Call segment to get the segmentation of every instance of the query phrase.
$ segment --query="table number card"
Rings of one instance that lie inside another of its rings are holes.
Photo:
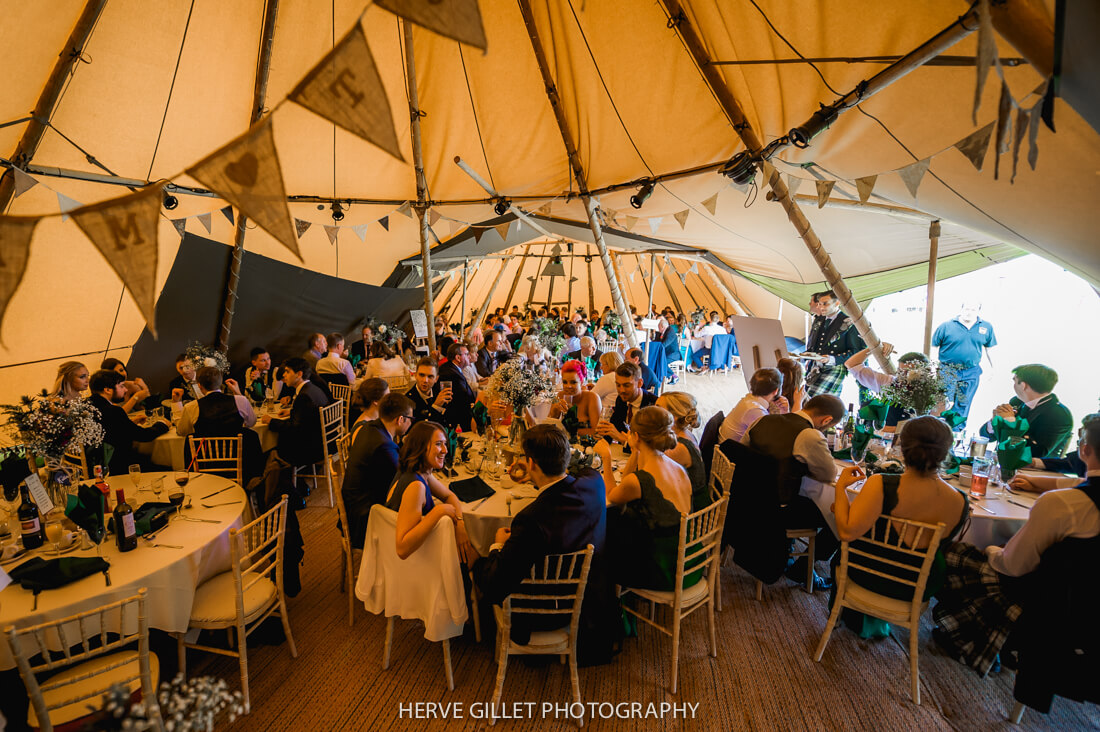
[[[53,510],[54,505],[37,474],[31,473],[26,479],[26,483],[32,496],[38,507],[40,514],[45,516]]]

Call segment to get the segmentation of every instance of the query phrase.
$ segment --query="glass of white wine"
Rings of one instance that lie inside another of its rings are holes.
[[[129,476],[133,485],[135,492],[140,491],[141,485],[141,466],[138,464],[131,464],[128,468]]]
[[[60,544],[64,531],[60,518],[49,520],[45,528],[46,539],[53,545],[54,553],[60,556]]]

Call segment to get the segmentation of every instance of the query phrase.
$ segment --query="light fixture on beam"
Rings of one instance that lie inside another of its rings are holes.
[[[343,220],[345,216],[344,211],[344,207],[337,201],[333,201],[331,205],[331,215],[335,223]]]
[[[639,210],[652,195],[655,185],[654,181],[650,180],[643,184],[636,194],[632,195],[629,200],[632,207]]]
[[[503,216],[509,211],[510,205],[509,201],[505,198],[501,198],[495,203],[494,208],[494,212],[499,216]]]

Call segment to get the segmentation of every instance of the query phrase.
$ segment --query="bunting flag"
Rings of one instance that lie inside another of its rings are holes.
[[[787,183],[790,195],[791,197],[795,196],[803,181],[803,179],[788,173],[787,179]]]
[[[930,157],[911,164],[898,170],[897,173],[902,180],[912,197],[916,198],[918,189],[922,179],[929,167],[930,163]]]
[[[62,222],[67,221],[69,217],[68,212],[69,212],[81,207],[83,204],[59,192],[54,191],[58,201],[59,207],[62,214]]]
[[[701,202],[702,204],[708,211],[712,216],[716,214],[716,208],[718,197],[718,193],[715,193],[714,195],[707,199]]]
[[[537,209],[536,208],[536,213],[542,215],[549,215],[551,211],[551,203],[547,201],[547,203]]]
[[[431,209],[428,213],[429,226],[434,226],[442,216],[435,209]]]
[[[509,232],[510,222],[505,222],[494,227],[494,228],[503,241],[507,241],[508,234]]]
[[[1017,172],[1020,148],[1021,144],[1031,125],[1030,121],[1032,110],[1020,108],[1017,111],[1014,140],[1012,148],[1012,173],[1010,179],[1010,183],[1014,183]]]
[[[295,218],[294,221],[297,235],[299,239],[305,234],[312,225],[312,223],[301,219]]]
[[[186,218],[182,218],[178,219],[172,219],[171,222],[178,234],[181,238],[185,236],[186,230]]]
[[[877,180],[877,175],[873,175],[859,178],[855,181],[859,198],[861,204],[867,203]]]
[[[631,284],[633,284],[635,280],[636,271],[632,271],[630,272],[629,272],[627,276]]]
[[[664,217],[652,217],[648,219],[649,226],[652,234],[656,235],[660,227]]]
[[[291,92],[288,98],[342,128],[372,143],[403,162],[387,94],[360,23],[356,24],[344,37],[305,77]]]
[[[0,325],[2,325],[4,313],[25,273],[33,233],[39,219],[35,217],[18,217],[0,216]]]
[[[233,213],[232,206],[227,206],[220,209],[221,213],[225,216],[231,225],[235,224],[234,214]]]
[[[474,235],[475,243],[479,243],[486,230],[482,228],[474,228]]]
[[[693,262],[689,269],[689,273],[698,275],[699,271],[698,262]]]
[[[190,175],[231,203],[301,259],[290,213],[287,204],[284,184],[273,134],[272,117],[268,117],[241,136],[230,142],[187,170]]]
[[[406,201],[400,206],[396,210],[396,212],[407,217],[408,218],[412,218],[413,215],[412,210],[412,205],[410,201]]]
[[[477,0],[377,0],[376,4],[396,15],[448,38],[477,47],[483,51],[487,51],[487,43],[478,6]]]
[[[637,217],[629,216],[624,216],[624,222],[626,231],[632,231],[637,223],[638,219]]]
[[[327,235],[331,245],[336,243],[338,235],[339,227],[335,226],[325,225],[323,227]]]
[[[1007,84],[1002,79],[1002,86],[998,112],[998,116],[995,143],[994,181],[998,179],[999,173],[1000,156],[1009,150],[1009,139],[1012,125],[1011,112],[1014,102]]]
[[[389,215],[380,218],[378,221],[385,230],[389,232]]]
[[[674,268],[674,271],[678,276],[682,284],[686,287],[686,273],[680,272]]]
[[[823,207],[829,198],[836,181],[832,180],[819,180],[815,181],[817,193],[817,201],[819,209]]]
[[[674,217],[679,224],[682,230],[685,228],[686,224],[690,211],[690,209],[685,209],[685,210],[675,213]]]
[[[197,217],[200,223],[205,229],[208,233],[212,233],[212,228],[211,213],[205,213],[203,214],[199,214]]]
[[[362,224],[351,227],[355,234],[361,241],[365,243],[365,238],[368,224]]]
[[[1038,152],[1037,145],[1037,137],[1039,129],[1039,124],[1042,119],[1043,100],[1033,107],[1030,115],[1028,135],[1029,143],[1028,162],[1033,171],[1036,165]]]
[[[155,319],[156,279],[158,256],[157,234],[164,184],[158,183],[123,197],[109,200],[72,211],[72,218],[101,253],[120,278],[146,320],[148,328],[155,338],[157,334]]]
[[[978,7],[979,18],[978,37],[978,46],[976,62],[977,78],[972,116],[972,123],[976,124],[978,110],[980,106],[981,98],[990,67],[994,64],[996,56],[996,44],[990,10],[989,0],[979,0]]]
[[[977,171],[981,172],[996,122],[990,123],[969,135],[954,145],[972,164]]]
[[[38,184],[37,180],[20,169],[16,167],[12,167],[14,188],[14,197],[17,198]]]

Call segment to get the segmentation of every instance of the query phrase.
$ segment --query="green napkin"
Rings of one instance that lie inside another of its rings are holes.
[[[175,507],[170,502],[148,502],[140,506],[135,512],[135,524],[137,535],[143,535],[154,532],[165,526],[176,511]]]
[[[23,588],[37,594],[43,590],[59,588],[90,575],[103,572],[109,568],[109,563],[101,557],[63,557],[45,560],[40,557],[33,557],[13,569],[9,574],[13,581],[18,582]]]
[[[577,406],[573,405],[561,418],[562,426],[569,434],[571,443],[576,442],[578,430],[589,426],[587,421],[581,421],[578,417]]]
[[[859,418],[873,423],[875,427],[882,428],[885,424],[889,405],[877,399],[872,399],[861,407],[858,414]]]
[[[836,459],[843,460],[851,460],[851,448],[844,448],[840,450],[836,450],[832,452],[832,456]]]
[[[965,418],[954,410],[952,409],[943,412],[940,416],[941,419],[946,422],[953,432],[956,431],[965,424]]]
[[[483,433],[485,428],[490,424],[490,415],[487,407],[482,401],[478,401],[473,404],[471,412],[479,433]]]
[[[64,514],[79,527],[87,532],[91,539],[98,544],[103,541],[105,535],[104,524],[104,504],[105,498],[98,488],[93,484],[84,483],[79,486],[77,494],[68,496]]]
[[[1013,437],[1023,437],[1027,432],[1029,424],[1026,418],[1018,417],[1013,423],[1009,423],[999,416],[995,416],[991,421],[991,425],[995,441],[999,443],[1006,441]]]
[[[1003,475],[1007,473],[1011,473],[1021,468],[1029,466],[1032,458],[1030,447],[1022,437],[1013,436],[998,444],[997,451],[998,461]]]
[[[873,428],[864,424],[857,424],[855,428],[852,440],[852,447],[857,451],[866,448],[873,436],[874,432]]]

